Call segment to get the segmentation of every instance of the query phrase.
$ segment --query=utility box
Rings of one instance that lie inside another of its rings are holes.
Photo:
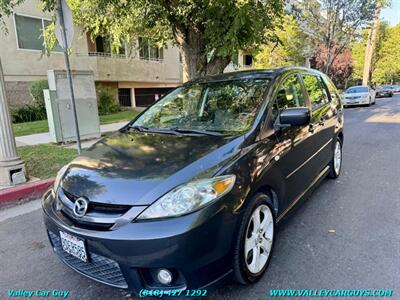
[[[47,70],[49,89],[43,91],[44,95],[50,135],[53,142],[58,143],[66,143],[76,141],[76,133],[72,107],[72,101],[70,95],[69,83],[66,71],[60,70]],[[72,76],[78,121],[79,129],[81,140],[99,138],[100,136],[100,128],[97,103],[96,93],[94,81],[94,76],[92,71],[73,71]]]

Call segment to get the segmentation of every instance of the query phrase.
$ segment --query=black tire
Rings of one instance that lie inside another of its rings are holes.
[[[330,164],[330,172],[328,176],[333,179],[335,179],[339,177],[340,175],[342,165],[343,157],[342,145],[343,145],[342,141],[339,137],[335,140],[334,151]],[[338,172],[335,171],[334,163],[335,155],[336,143],[339,143],[340,147],[341,156],[341,160],[340,167]]]
[[[233,263],[234,275],[236,281],[244,285],[249,285],[254,283],[258,281],[262,277],[269,265],[272,255],[274,247],[275,239],[275,223],[276,221],[273,212],[274,211],[271,205],[272,201],[268,195],[262,193],[258,193],[252,197],[248,206],[245,211],[240,224],[238,231],[238,238],[235,245],[234,254],[234,259]],[[273,233],[272,244],[269,256],[264,266],[261,271],[256,274],[251,273],[248,269],[245,262],[244,249],[244,244],[247,230],[252,214],[257,207],[262,205],[267,205],[271,211],[273,219]]]

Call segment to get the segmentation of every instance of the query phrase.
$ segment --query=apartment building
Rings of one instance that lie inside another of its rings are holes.
[[[72,45],[72,53],[70,57],[72,70],[93,70],[97,86],[99,84],[115,87],[117,93],[116,97],[122,106],[146,106],[158,99],[161,95],[182,82],[182,69],[179,57],[179,49],[171,46],[159,49],[153,47],[144,39],[137,39],[138,46],[131,49],[126,49],[122,47],[120,53],[116,54],[111,51],[110,41],[103,37],[98,37],[93,41],[88,34],[76,26],[74,39]],[[51,15],[42,11],[39,7],[39,0],[26,0],[19,6],[15,8],[13,15],[5,19],[8,35],[0,30],[0,55],[2,62],[5,76],[7,97],[10,107],[14,108],[30,102],[29,86],[32,81],[47,78],[47,69],[65,69],[63,53],[60,48],[54,49],[50,56],[43,54],[43,38],[42,33],[44,28],[51,23]]]

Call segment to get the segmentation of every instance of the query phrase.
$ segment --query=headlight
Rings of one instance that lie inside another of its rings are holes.
[[[54,183],[53,188],[54,193],[56,193],[56,191],[58,188],[60,184],[62,177],[63,179],[64,174],[66,171],[68,167],[68,165],[66,165],[62,167],[58,172]]]
[[[174,217],[186,214],[196,210],[217,199],[228,193],[233,188],[236,177],[235,175],[227,175],[208,179],[204,179],[193,181],[177,187],[166,194],[159,199],[143,212],[137,219],[152,219],[170,217]]]

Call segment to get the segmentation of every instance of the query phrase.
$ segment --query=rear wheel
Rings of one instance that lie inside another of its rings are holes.
[[[238,282],[247,285],[258,281],[264,274],[269,264],[274,243],[275,220],[270,205],[271,202],[269,196],[260,193],[255,195],[252,199],[243,217],[239,230],[239,237],[236,244],[234,256],[234,265],[235,277]]]
[[[338,177],[340,174],[342,163],[342,142],[338,137],[335,142],[334,149],[334,151],[332,159],[330,163],[330,172],[329,177],[334,179]]]

